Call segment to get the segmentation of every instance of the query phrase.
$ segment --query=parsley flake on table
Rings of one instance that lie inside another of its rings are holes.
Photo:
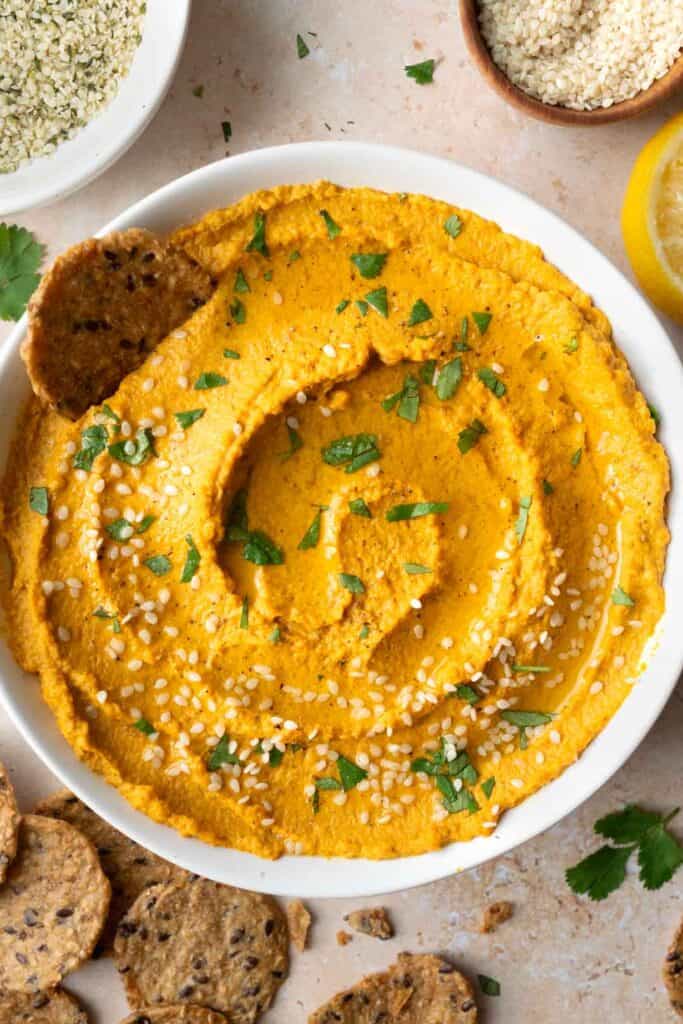
[[[360,517],[368,518],[372,518],[372,514],[370,508],[362,497],[350,500],[348,504],[351,513]]]
[[[477,376],[488,389],[498,398],[503,397],[506,393],[506,386],[504,382],[492,368],[488,367],[481,367],[478,371]]]
[[[322,512],[327,509],[320,507],[317,512],[298,545],[298,550],[307,550],[317,547],[320,536]]]
[[[221,126],[224,140],[226,143],[229,142],[232,136],[232,131],[231,122],[227,121],[222,121]]]
[[[266,257],[270,255],[266,240],[266,221],[265,216],[261,211],[257,211],[254,215],[253,226],[253,235],[246,247],[246,251],[251,252],[257,252]]]
[[[492,314],[488,312],[472,312],[471,316],[477,326],[480,336],[485,335],[490,325],[492,318]]]
[[[413,305],[408,322],[408,326],[415,326],[425,322],[433,318],[433,314],[429,306],[424,300],[420,298]]]
[[[172,568],[172,564],[169,558],[164,555],[155,555],[144,560],[143,564],[153,572],[157,576],[162,576],[167,574]]]
[[[189,583],[197,573],[201,559],[201,555],[196,546],[191,535],[187,534],[185,539],[188,549],[185,562],[180,579],[180,583]]]
[[[450,502],[441,502],[423,501],[414,503],[398,504],[387,510],[385,517],[387,521],[394,522],[410,520],[434,514],[442,514],[448,511]]]
[[[478,978],[480,988],[483,994],[492,997],[498,997],[501,993],[501,985],[496,979],[479,973]]]
[[[658,889],[671,879],[683,862],[683,847],[666,827],[678,812],[678,807],[665,817],[657,813],[644,811],[633,805],[627,805],[623,810],[606,816],[597,821],[594,827],[596,833],[611,840],[616,845],[605,845],[565,872],[566,882],[574,892],[587,895],[595,901],[604,899],[622,884],[626,876],[626,866],[631,854],[637,850],[640,880],[647,890]]]
[[[42,486],[31,487],[29,493],[29,506],[31,510],[42,516],[47,516],[49,509],[49,493],[47,488]]]
[[[321,450],[323,459],[326,464],[336,467],[344,467],[345,473],[352,473],[379,459],[381,454],[377,444],[377,439],[374,434],[360,433],[353,435],[348,435],[335,440]]]
[[[224,386],[228,383],[226,377],[218,373],[209,371],[201,373],[194,385],[194,390],[208,390]]]
[[[204,94],[204,90],[205,88],[203,84],[197,84],[192,90],[192,95],[197,98],[202,98]]]
[[[327,229],[328,238],[331,240],[335,239],[341,232],[341,228],[339,226],[333,219],[326,209],[321,209],[319,212],[324,222]]]
[[[43,257],[43,247],[27,229],[18,226],[0,223],[0,320],[17,321],[23,314],[29,299],[39,283],[41,277],[37,272]]]
[[[462,379],[463,374],[461,357],[457,357],[447,363],[440,369],[436,387],[436,393],[438,398],[443,401],[448,400],[453,397]]]
[[[384,286],[370,292],[365,295],[364,300],[368,305],[384,318],[388,318],[388,303],[387,288]]]
[[[97,455],[101,454],[106,449],[108,438],[108,431],[104,425],[94,425],[84,429],[81,434],[81,447],[74,455],[72,461],[73,468],[90,471]]]
[[[488,431],[484,424],[479,419],[474,419],[469,425],[461,430],[458,435],[458,448],[461,453],[465,454],[471,450]]]
[[[310,50],[306,43],[301,34],[297,33],[296,37],[296,41],[297,55],[300,60],[306,57],[310,54]]]
[[[289,449],[278,454],[279,459],[284,462],[291,458],[297,451],[301,449],[303,445],[303,441],[297,429],[287,424],[288,437],[289,443]]]
[[[390,412],[397,406],[398,416],[412,423],[417,421],[420,403],[419,380],[410,374],[405,379],[402,389],[380,402],[385,412]]]
[[[514,528],[518,541],[521,542],[525,535],[528,524],[529,515],[533,500],[531,496],[523,496],[519,502],[519,512]]]
[[[343,588],[354,594],[361,594],[365,592],[365,587],[361,579],[355,575],[347,573],[338,573],[338,580]]]
[[[452,213],[446,220],[443,226],[446,233],[452,238],[457,238],[463,230],[463,224],[458,215]]]
[[[109,446],[108,451],[112,458],[132,466],[139,466],[144,464],[151,456],[155,455],[154,438],[150,428],[139,428],[134,439],[120,440]]]
[[[351,261],[358,270],[360,274],[363,278],[370,279],[377,277],[382,271],[388,257],[388,253],[356,253],[350,256]]]
[[[434,72],[436,65],[436,61],[432,58],[425,61],[404,66],[405,75],[414,80],[417,84],[421,85],[432,84]]]
[[[619,585],[613,590],[611,597],[612,603],[616,605],[628,607],[634,607],[635,602],[625,590]]]
[[[187,429],[204,416],[206,410],[203,408],[196,409],[174,413],[174,417],[183,430]]]
[[[251,291],[250,286],[241,268],[238,268],[236,274],[233,290],[236,293],[247,293]]]

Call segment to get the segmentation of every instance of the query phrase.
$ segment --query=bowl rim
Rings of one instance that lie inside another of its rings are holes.
[[[660,641],[647,669],[612,719],[571,767],[504,816],[494,834],[416,856],[382,860],[284,856],[276,862],[182,836],[131,808],[119,792],[77,760],[40,696],[38,684],[19,669],[4,643],[0,643],[0,701],[25,740],[61,781],[106,820],[145,847],[187,869],[222,882],[268,893],[306,897],[358,897],[411,888],[480,864],[547,830],[600,788],[628,758],[648,732],[673,691],[683,665],[683,650],[672,610],[683,602],[683,501],[678,489],[683,478],[683,366],[658,319],[636,289],[595,247],[561,219],[521,193],[488,176],[444,159],[394,147],[358,142],[307,142],[258,150],[212,163],[172,182],[131,206],[97,233],[136,225],[162,232],[255,189],[325,178],[343,185],[422,193],[473,209],[502,225],[503,229],[542,244],[547,256],[594,296],[613,321],[619,342],[645,391],[657,387],[658,405],[664,415],[660,434],[670,457],[674,484],[669,503],[669,523],[672,533],[664,582],[667,600]],[[9,424],[29,388],[17,351],[26,328],[25,316],[0,351],[0,398]],[[5,457],[9,437],[0,437],[0,463]],[[640,342],[649,339],[646,353]]]
[[[465,43],[472,60],[493,90],[515,108],[539,120],[557,125],[586,126],[613,123],[638,117],[665,100],[683,85],[683,49],[667,72],[635,96],[606,108],[602,107],[589,110],[575,110],[566,106],[549,104],[527,93],[514,83],[502,69],[495,63],[479,26],[478,15],[478,0],[459,0],[460,19]]]
[[[178,67],[187,35],[192,0],[173,0],[169,10],[164,0],[147,0],[142,38],[127,73],[113,98],[73,136],[60,144],[54,152],[27,162],[9,174],[0,175],[0,216],[25,212],[65,198],[87,185],[113,165],[139,138],[161,106]]]

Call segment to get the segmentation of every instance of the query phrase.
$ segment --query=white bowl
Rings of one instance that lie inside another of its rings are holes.
[[[662,413],[661,437],[672,461],[674,488],[668,507],[672,536],[665,580],[667,605],[658,646],[648,668],[613,719],[574,765],[515,809],[506,813],[494,834],[422,855],[385,861],[349,860],[286,856],[275,862],[183,837],[130,807],[117,791],[79,762],[57,729],[50,711],[41,699],[37,682],[20,672],[6,646],[0,642],[0,699],[21,734],[59,778],[105,819],[149,849],[201,875],[254,890],[307,897],[350,897],[410,888],[473,866],[506,852],[548,828],[593,794],[626,760],[650,729],[674,688],[683,663],[683,645],[676,615],[683,606],[683,503],[680,490],[683,475],[683,369],[661,325],[634,287],[591,245],[565,223],[524,196],[479,173],[447,161],[404,150],[367,144],[324,142],[265,149],[217,162],[179,179],[140,201],[102,231],[141,225],[161,234],[211,209],[228,204],[256,189],[326,178],[343,185],[420,192],[471,209],[500,223],[505,229],[541,245],[549,258],[584,288],[611,319],[617,341],[626,354],[640,386]],[[22,320],[0,352],[0,402],[5,430],[0,437],[0,467],[6,458],[11,423],[29,388],[18,350],[26,325]]]
[[[122,81],[118,92],[109,105],[71,139],[62,143],[53,153],[25,164],[12,173],[0,176],[0,215],[17,212],[49,203],[62,198],[82,187],[107,169],[127,150],[142,132],[158,109],[172,80],[183,48],[192,0],[147,0],[142,39],[133,59],[128,75]]]

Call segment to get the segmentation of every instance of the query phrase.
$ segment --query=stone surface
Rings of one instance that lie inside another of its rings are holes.
[[[195,0],[188,44],[170,94],[146,133],[114,167],[75,197],[15,218],[47,243],[50,256],[91,233],[132,202],[179,175],[221,157],[259,147],[311,139],[359,139],[402,145],[449,157],[493,175],[527,193],[568,220],[627,271],[619,228],[619,207],[631,164],[646,139],[681,106],[675,100],[639,121],[600,128],[570,129],[535,123],[509,108],[486,88],[464,52],[454,0],[386,0],[345,5],[326,0]],[[654,729],[626,766],[587,804],[545,835],[485,867],[421,889],[382,898],[396,925],[397,937],[381,944],[359,935],[342,950],[334,939],[345,914],[363,901],[309,901],[316,923],[311,949],[294,956],[291,976],[264,1022],[300,1021],[334,992],[394,960],[399,950],[445,952],[472,975],[489,974],[502,982],[501,998],[479,997],[485,1024],[515,1024],[553,1019],[589,1024],[597,1020],[630,1024],[665,1024],[673,1019],[661,982],[661,961],[683,909],[683,873],[658,893],[645,894],[635,878],[598,906],[570,894],[562,872],[596,846],[590,833],[596,817],[628,799],[668,810],[680,799],[681,736],[683,732],[683,691],[680,686]],[[93,1024],[111,1024],[126,1014],[122,990],[109,961],[87,965],[69,983],[92,1012]],[[0,757],[9,767],[24,808],[56,786],[4,718],[0,722]],[[514,902],[515,917],[490,936],[477,932],[482,908],[496,898]],[[440,57],[433,87],[421,87],[404,77],[403,64]],[[297,60],[295,36],[309,32],[310,57]],[[232,122],[232,140],[224,144],[221,124]],[[668,325],[682,352],[683,332]],[[200,83],[205,87],[201,100],[191,92]],[[0,341],[9,333],[1,324]]]

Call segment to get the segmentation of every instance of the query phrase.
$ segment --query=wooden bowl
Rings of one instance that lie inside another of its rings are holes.
[[[632,98],[609,107],[590,110],[576,110],[561,106],[548,104],[534,98],[516,86],[494,62],[481,32],[478,17],[478,0],[459,0],[460,13],[464,37],[470,55],[489,85],[510,104],[528,115],[549,123],[568,125],[593,125],[609,123],[636,117],[672,95],[683,83],[683,52],[677,59],[668,72],[648,88]]]

